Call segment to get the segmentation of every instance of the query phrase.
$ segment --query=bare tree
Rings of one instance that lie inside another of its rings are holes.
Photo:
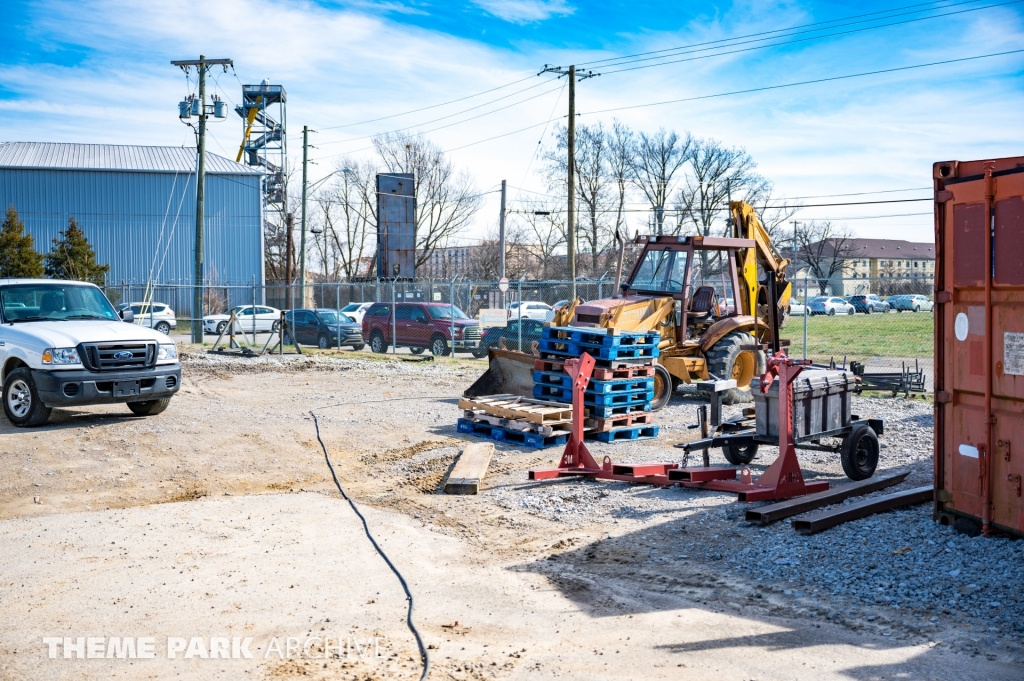
[[[376,242],[376,212],[375,183],[376,169],[371,164],[344,157],[338,165],[339,173],[315,196],[319,210],[316,214],[324,229],[323,246],[321,256],[325,265],[324,272],[335,277],[352,278],[369,274],[363,265],[365,259],[372,251]],[[335,263],[333,268],[326,266],[332,257]]]
[[[465,275],[472,279],[485,281],[496,280],[500,277],[500,265],[501,249],[497,225],[492,227],[480,244],[471,247]],[[506,259],[506,278],[517,279],[527,271],[528,265],[524,256],[524,233],[521,225],[511,222],[506,225],[505,243]]]
[[[631,179],[648,201],[655,215],[656,231],[660,235],[663,231],[665,215],[665,207],[672,192],[676,175],[690,157],[694,141],[689,132],[683,137],[660,127],[657,132],[650,135],[640,132],[631,169]]]
[[[607,136],[608,142],[608,150],[606,168],[609,179],[614,188],[614,215],[613,234],[624,242],[628,242],[628,226],[625,209],[630,183],[631,171],[637,151],[635,135],[629,127],[617,120],[614,120],[612,130]]]
[[[520,202],[521,208],[510,215],[523,237],[523,250],[529,252],[528,264],[535,279],[550,279],[564,271],[564,263],[560,263],[557,254],[566,244],[566,214],[560,209],[562,204],[556,199],[545,198]]]
[[[387,173],[415,173],[415,182],[417,235],[416,239],[417,267],[427,262],[435,249],[446,245],[449,239],[470,223],[483,202],[468,172],[456,170],[439,147],[422,136],[404,136],[393,132],[373,137],[373,143]]]
[[[853,253],[852,233],[845,227],[836,225],[829,221],[812,221],[800,225],[796,231],[797,252],[796,259],[799,264],[806,267],[811,278],[816,280],[821,295],[829,295],[829,287],[834,277],[843,275],[846,265],[846,261],[852,257]]]

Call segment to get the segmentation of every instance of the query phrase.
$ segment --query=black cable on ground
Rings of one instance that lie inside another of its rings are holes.
[[[428,676],[430,668],[429,655],[420,634],[413,621],[414,600],[407,583],[403,576],[376,541],[370,531],[366,520],[350,497],[346,494],[337,477],[324,442],[321,437],[317,415],[312,411],[310,413],[314,421],[317,439],[325,455],[325,459],[338,490],[361,521],[365,534],[375,549],[398,579],[405,593],[408,602],[407,621],[407,626],[414,636],[420,652],[423,670],[419,681],[424,681]]]

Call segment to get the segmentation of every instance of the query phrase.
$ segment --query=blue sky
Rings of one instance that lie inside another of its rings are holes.
[[[191,132],[176,119],[176,103],[193,89],[168,61],[205,55],[233,57],[237,73],[218,76],[211,87],[229,102],[238,99],[241,84],[268,78],[288,89],[290,150],[299,159],[302,124],[316,128],[313,177],[328,173],[345,154],[366,155],[364,136],[399,127],[425,130],[537,94],[541,95],[505,110],[429,134],[458,164],[473,173],[482,191],[505,179],[514,187],[543,191],[533,154],[544,125],[481,144],[470,143],[547,121],[553,112],[565,113],[565,93],[538,78],[465,102],[369,124],[337,127],[457,98],[532,76],[546,63],[579,63],[774,30],[917,4],[909,0],[888,2],[736,2],[708,3],[541,0],[294,2],[267,0],[180,0],[171,4],[117,0],[8,2],[4,14],[8,29],[0,46],[0,139],[174,145],[191,144]],[[943,18],[617,74],[606,73],[577,86],[581,122],[610,122],[616,117],[640,130],[669,128],[747,148],[781,196],[796,197],[928,187],[932,161],[1024,154],[1024,55],[1020,54],[801,87],[592,115],[588,112],[1006,51],[1024,48],[1023,2],[950,0],[931,4],[932,13],[962,12]],[[929,203],[804,209],[799,219],[840,218],[863,236],[930,240],[931,220],[927,214],[865,220],[871,216],[929,212]],[[233,157],[242,131],[239,118],[213,125],[210,151]],[[533,90],[441,123],[423,123],[534,85]],[[497,205],[493,195],[467,238],[478,238],[496,222]],[[898,197],[928,196],[921,190]]]

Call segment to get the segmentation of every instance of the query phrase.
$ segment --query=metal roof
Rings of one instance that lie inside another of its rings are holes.
[[[0,142],[0,168],[39,169],[53,169],[172,173],[195,171],[196,153],[195,148],[126,145],[26,142]],[[217,155],[207,152],[206,161],[206,172],[210,174],[261,174],[261,171]]]

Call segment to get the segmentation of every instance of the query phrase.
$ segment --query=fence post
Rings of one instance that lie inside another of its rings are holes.
[[[807,360],[807,329],[809,313],[809,307],[807,277],[805,272],[804,279],[804,294],[803,298],[804,302],[803,327],[803,359]]]
[[[523,277],[520,277],[517,281],[517,288],[518,304],[517,308],[518,312],[518,349],[520,352],[524,352],[522,341],[522,324],[523,316],[522,311],[523,307],[522,294],[522,287]]]
[[[450,328],[451,350],[451,357],[455,359],[455,331],[454,318],[455,296],[455,278],[453,278],[450,283],[450,297],[449,301],[450,307],[449,313],[450,317]]]
[[[396,323],[397,314],[396,295],[397,278],[392,280],[391,292],[392,296],[391,318],[392,322],[392,339],[393,355],[397,355],[397,346]]]
[[[253,343],[256,344],[255,325],[256,312],[257,300],[257,293],[256,288],[255,277],[253,274],[252,281],[252,333]]]

